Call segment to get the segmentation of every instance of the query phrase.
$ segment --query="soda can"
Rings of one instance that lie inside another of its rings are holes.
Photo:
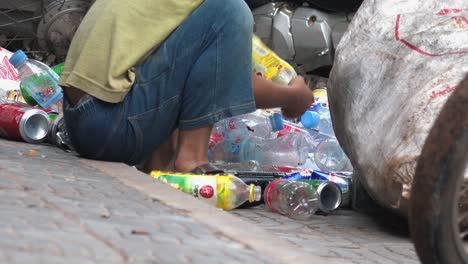
[[[5,103],[7,104],[0,104],[0,136],[6,138],[14,140],[23,141],[30,143],[39,143],[44,141],[49,131],[50,123],[49,117],[43,110],[36,108],[19,104]]]
[[[59,138],[57,138],[57,133],[60,132],[64,132],[62,131],[64,128],[64,123],[63,114],[58,114],[52,119],[51,117],[51,123],[50,132],[48,137],[48,141],[53,144],[57,146],[59,146],[61,143]],[[49,113],[49,117],[51,114],[52,113]]]
[[[60,113],[53,119],[51,119],[51,125],[50,132],[48,136],[48,142],[66,151],[71,151],[74,149],[71,143],[68,132],[66,128],[64,117],[62,113]],[[50,117],[50,112],[49,115]]]
[[[335,173],[328,173],[315,170],[302,170],[287,175],[282,178],[284,179],[298,181],[303,181],[307,182],[311,184],[315,187],[324,182],[333,182],[338,186],[341,191],[341,200],[340,207],[348,207],[351,202],[351,195],[350,191],[351,179],[350,175],[343,173],[333,172]]]

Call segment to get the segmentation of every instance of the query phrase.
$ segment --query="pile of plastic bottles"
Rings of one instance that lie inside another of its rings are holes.
[[[5,94],[0,94],[0,125],[1,131],[0,136],[10,139],[23,141],[31,143],[38,143],[46,141],[67,150],[71,149],[63,119],[62,108],[62,100],[63,94],[62,90],[58,84],[59,78],[63,70],[63,64],[59,64],[51,68],[42,62],[28,58],[22,50],[17,50],[9,59],[8,63],[15,68],[20,81],[20,89],[14,90],[10,90]]]
[[[327,213],[341,207],[349,206],[351,202],[350,189],[353,169],[349,160],[336,139],[328,106],[327,90],[323,87],[313,90],[315,100],[308,110],[297,120],[284,119],[280,109],[263,110],[223,120],[214,125],[209,146],[209,159],[221,168],[247,183],[261,186],[263,193],[262,200],[271,211],[286,215],[292,218],[303,220],[309,219],[318,211]]]
[[[305,169],[313,169],[325,172],[353,172],[350,162],[337,141],[334,133],[328,105],[326,88],[321,88],[313,91],[315,100],[309,109],[297,121],[284,119],[280,110],[259,110],[255,112],[223,120],[215,124],[211,136],[209,148],[209,157],[212,162],[223,163],[232,163],[253,160],[257,161],[260,165],[276,165],[298,167]]]

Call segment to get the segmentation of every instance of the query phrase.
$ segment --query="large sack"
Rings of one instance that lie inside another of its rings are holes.
[[[430,0],[366,0],[359,9],[347,31],[339,43],[333,68],[330,76],[329,99],[334,128],[339,141],[358,173],[359,179],[372,197],[385,207],[393,208],[406,215],[411,185],[417,160],[429,131],[436,117],[450,94],[468,71],[468,0],[450,0],[446,1]]]
[[[0,98],[4,97],[8,91],[12,90],[16,90],[20,88],[20,79],[13,65],[10,64],[9,59],[13,53],[1,47],[0,48]]]

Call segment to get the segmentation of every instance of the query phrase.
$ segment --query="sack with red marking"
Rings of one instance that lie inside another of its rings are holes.
[[[468,71],[468,2],[464,0],[449,0],[445,1],[431,0],[365,0],[354,17],[347,31],[338,45],[328,88],[328,97],[336,136],[358,173],[359,179],[372,197],[383,206],[395,209],[406,215],[409,203],[410,192],[416,164],[426,138],[433,123],[450,95]]]

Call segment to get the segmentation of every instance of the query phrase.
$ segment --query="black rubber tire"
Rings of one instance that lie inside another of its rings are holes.
[[[417,253],[423,263],[428,264],[459,264],[468,263],[468,257],[463,247],[458,228],[458,220],[459,196],[461,187],[464,183],[464,175],[468,159],[468,74],[462,82],[449,98],[435,122],[427,138],[418,162],[411,192],[410,229]]]
[[[314,7],[325,11],[340,12],[351,12],[357,10],[361,4],[363,0],[288,0],[286,1],[282,1],[288,3],[301,4],[305,2],[308,3]],[[275,2],[272,0],[245,0],[248,5],[252,9],[271,2]]]

